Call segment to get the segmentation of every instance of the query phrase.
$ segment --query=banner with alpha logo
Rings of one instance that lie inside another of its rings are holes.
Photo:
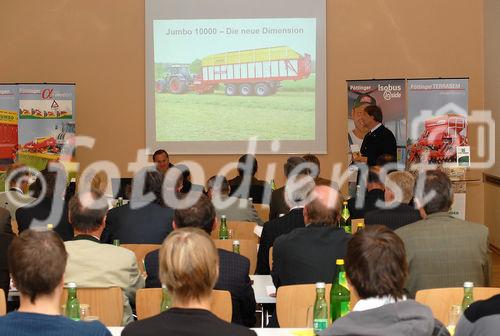
[[[56,160],[61,159],[69,161],[73,155],[75,128],[75,85],[51,84],[19,84],[19,149],[18,153],[20,161],[36,168],[43,168],[47,160]]]
[[[408,81],[408,165],[424,162],[441,164],[446,163],[452,163],[457,164],[457,146],[468,146],[467,118],[468,110],[468,79],[417,79]]]
[[[2,85],[0,87],[0,170],[5,170],[7,166],[15,161],[18,142],[18,89],[16,85]]]

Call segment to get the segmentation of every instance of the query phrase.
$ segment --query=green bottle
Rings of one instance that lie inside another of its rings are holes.
[[[348,202],[347,201],[343,201],[343,206],[341,214],[340,223],[340,227],[344,229],[346,233],[352,233],[351,224],[351,218],[350,213],[347,206]]]
[[[337,270],[336,275],[332,282],[332,285],[330,293],[330,309],[331,319],[332,323],[339,318],[345,315],[349,312],[350,294],[347,284],[346,274],[344,266],[344,259],[336,259]]]
[[[313,318],[313,326],[315,334],[317,334],[328,327],[328,306],[325,297],[325,282],[316,282],[316,297],[314,305]]]
[[[120,246],[120,240],[118,239],[114,239],[113,241],[113,245],[116,246]]]
[[[272,179],[270,183],[271,189],[273,192],[276,188],[276,187],[274,179]]]
[[[235,253],[240,254],[240,241],[238,240],[234,240],[232,244],[232,251]]]
[[[465,311],[473,302],[474,301],[473,296],[473,282],[464,282],[464,294],[462,302],[462,311]]]
[[[67,317],[73,320],[78,321],[80,320],[80,306],[79,301],[77,297],[77,287],[76,283],[72,282],[71,282],[67,284],[68,293],[68,297],[66,303],[65,313],[66,317]]]
[[[165,285],[162,285],[162,299],[160,305],[160,312],[163,312],[171,308],[172,304],[171,298]]]
[[[118,199],[115,207],[118,207],[123,206],[123,197],[119,197]]]
[[[223,240],[227,240],[229,238],[229,234],[225,215],[222,215],[220,221],[219,235],[219,239]]]

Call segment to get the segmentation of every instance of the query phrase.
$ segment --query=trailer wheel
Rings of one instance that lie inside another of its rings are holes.
[[[225,94],[228,96],[234,96],[238,94],[238,89],[236,85],[234,84],[226,84],[225,87]]]
[[[241,95],[244,96],[249,96],[253,94],[253,86],[250,84],[241,84],[239,90]]]
[[[255,92],[257,96],[268,96],[272,91],[268,84],[264,83],[258,83],[255,87]]]
[[[165,91],[165,80],[163,79],[156,81],[155,86],[157,94],[158,93],[164,93]]]
[[[187,90],[187,86],[185,81],[181,79],[177,78],[174,77],[169,80],[169,85],[168,85],[170,93],[178,94],[185,93]]]

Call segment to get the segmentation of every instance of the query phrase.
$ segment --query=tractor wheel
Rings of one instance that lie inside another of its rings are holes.
[[[236,85],[234,84],[226,84],[225,87],[225,94],[228,96],[234,96],[238,94],[238,89]]]
[[[169,86],[168,84],[169,90],[170,92],[176,94],[181,94],[186,92],[187,90],[187,86],[185,81],[181,79],[177,78],[174,77],[169,80]]]
[[[157,93],[164,93],[166,90],[166,84],[164,79],[163,79],[156,81],[155,86],[155,88]]]
[[[240,95],[245,96],[249,96],[253,95],[253,86],[250,84],[241,84],[239,88]]]
[[[272,91],[268,84],[264,83],[258,83],[255,87],[255,94],[258,96],[268,96],[271,92]]]

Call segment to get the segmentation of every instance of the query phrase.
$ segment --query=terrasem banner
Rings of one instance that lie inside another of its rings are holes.
[[[75,129],[75,85],[51,84],[19,84],[19,119],[18,123],[19,137],[19,149],[18,153],[20,161],[36,168],[44,168],[48,160],[56,160],[60,159],[69,161],[73,154]]]
[[[417,79],[408,81],[408,118],[409,122],[408,133],[408,165],[424,162],[441,164],[446,163],[457,163],[457,146],[468,146],[467,116],[468,112],[468,79]]]
[[[15,85],[7,85],[1,84],[0,87],[0,170],[5,170],[8,165],[12,164],[16,157],[17,146],[18,142],[18,87]]]

